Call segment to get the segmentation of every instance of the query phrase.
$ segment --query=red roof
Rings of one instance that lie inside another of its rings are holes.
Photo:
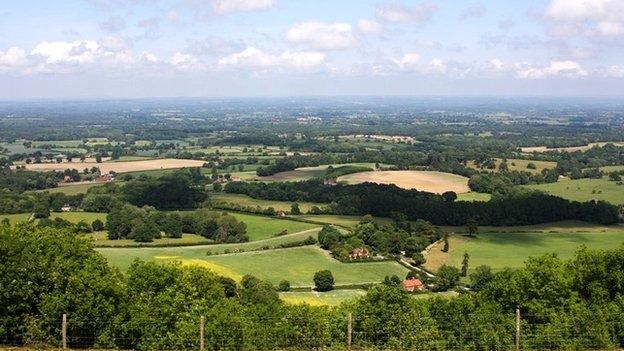
[[[404,287],[407,288],[417,288],[422,286],[423,284],[421,280],[419,279],[411,279],[407,280],[404,280],[403,283]]]

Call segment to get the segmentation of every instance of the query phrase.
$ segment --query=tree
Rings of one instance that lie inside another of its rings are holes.
[[[458,284],[460,277],[460,271],[455,267],[446,265],[442,265],[438,270],[437,275],[437,280],[436,291],[446,291],[454,288]]]
[[[96,154],[95,159],[97,163],[101,163],[102,162],[102,158],[101,154],[97,153],[99,154]]]
[[[457,194],[453,191],[447,191],[443,193],[441,195],[445,202],[449,203],[450,202],[454,202],[457,198]]]
[[[91,226],[94,232],[95,231],[102,231],[105,229],[104,224],[100,219],[96,219],[92,222]]]
[[[135,241],[140,242],[152,242],[154,238],[160,237],[160,232],[158,227],[153,221],[138,218],[133,221],[132,230],[130,235]]]
[[[218,192],[222,191],[223,187],[221,183],[215,182],[213,184],[213,191]]]
[[[341,233],[331,225],[324,225],[322,229],[318,235],[318,239],[319,243],[322,248],[327,250],[339,242],[341,238]]]
[[[383,284],[390,286],[399,286],[402,284],[402,280],[396,275],[388,276],[387,274],[384,279]]]
[[[470,274],[471,287],[475,291],[481,291],[494,277],[493,273],[490,266],[482,265],[475,268],[474,272]]]
[[[293,203],[291,206],[291,214],[294,215],[300,215],[301,213],[298,203]]]
[[[463,256],[462,263],[461,272],[461,276],[466,278],[468,270],[469,266],[469,255],[466,251]]]
[[[42,200],[44,201],[40,201],[36,202],[33,208],[33,214],[34,218],[46,218],[50,216],[50,212],[49,205],[47,200]]]
[[[334,283],[334,278],[332,273],[328,270],[323,270],[315,273],[313,279],[317,291],[329,291],[333,289]]]
[[[622,181],[620,174],[616,173],[609,173],[609,180],[614,181]]]
[[[474,237],[478,232],[478,221],[474,218],[469,218],[466,223],[466,225],[467,231],[469,236]]]
[[[181,238],[183,230],[182,229],[182,220],[179,214],[174,212],[166,215],[162,221],[161,228],[167,237],[174,238]]]
[[[443,237],[444,245],[442,249],[442,253],[443,252],[447,253],[449,250],[449,234],[446,232],[445,232]]]
[[[290,282],[287,280],[282,280],[279,284],[279,290],[283,292],[291,291],[290,290],[291,286],[290,287]]]

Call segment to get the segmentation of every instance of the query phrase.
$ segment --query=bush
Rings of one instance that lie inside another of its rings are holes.
[[[105,229],[104,224],[100,219],[96,219],[92,222],[91,227],[93,231],[102,231]]]
[[[317,291],[329,291],[333,289],[334,283],[334,278],[332,273],[328,270],[323,270],[315,273],[313,279]]]
[[[290,291],[291,288],[290,283],[288,280],[282,280],[279,284],[278,288],[279,288],[280,291],[285,292]]]

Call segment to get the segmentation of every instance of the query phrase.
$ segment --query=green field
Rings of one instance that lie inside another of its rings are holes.
[[[49,218],[52,219],[59,217],[74,223],[76,223],[82,220],[90,224],[92,222],[96,219],[100,219],[105,223],[106,213],[80,212],[51,212]],[[12,224],[23,222],[27,221],[30,216],[30,213],[22,213],[18,214],[14,214],[0,215],[0,220],[8,218]]]
[[[523,171],[532,173],[537,174],[541,173],[545,169],[552,169],[557,166],[557,162],[547,161],[530,160],[518,159],[507,159],[507,164],[510,171]],[[496,169],[490,170],[486,168],[482,170],[499,172],[499,166],[502,162],[502,159],[496,157],[495,161],[496,165]],[[481,170],[481,168],[476,167],[475,163],[471,161],[466,164],[470,168]],[[533,163],[536,167],[535,169],[531,169],[527,168],[529,163]]]
[[[393,261],[366,263],[342,263],[334,259],[325,251],[315,246],[311,246],[283,249],[239,253],[214,256],[207,256],[206,252],[209,248],[204,246],[198,247],[185,247],[153,248],[117,248],[97,249],[115,266],[126,269],[134,258],[160,262],[179,261],[183,264],[198,265],[209,268],[219,274],[231,277],[238,280],[245,274],[251,274],[275,284],[284,279],[290,280],[292,286],[313,286],[313,274],[319,270],[328,269],[332,271],[337,284],[351,284],[381,282],[386,275],[397,275],[402,278],[407,274],[407,269]]]
[[[238,194],[233,194],[221,192],[214,192],[210,194],[210,199],[212,200],[238,204],[244,206],[250,206],[254,207],[259,206],[264,209],[272,207],[277,211],[290,211],[292,203],[293,202],[264,200],[260,199],[254,199],[246,195]],[[314,206],[322,207],[327,204],[299,202],[298,204],[301,212],[306,213]]]
[[[197,234],[183,234],[181,238],[170,238],[164,237],[160,239],[156,239],[152,242],[145,243],[143,242],[137,242],[131,239],[127,239],[109,240],[107,237],[107,231],[103,231],[99,232],[95,232],[91,234],[86,234],[84,235],[93,239],[95,247],[126,247],[133,246],[137,247],[150,246],[159,246],[190,245],[207,244],[211,242],[207,239]]]
[[[250,241],[261,240],[273,237],[284,230],[287,230],[287,233],[291,234],[319,227],[319,225],[284,219],[275,218],[264,216],[236,213],[230,213],[238,219],[236,220],[243,221],[247,226],[247,233],[250,239]]]
[[[516,268],[521,267],[528,257],[534,257],[550,253],[556,253],[560,258],[567,259],[572,257],[577,249],[582,245],[596,249],[609,249],[624,243],[624,229],[620,231],[592,232],[560,233],[486,233],[480,234],[475,238],[471,238],[461,235],[451,235],[449,253],[443,253],[441,244],[436,244],[426,256],[427,260],[425,267],[435,272],[443,264],[450,264],[460,268],[464,253],[469,252],[471,270],[480,265],[489,265],[495,270],[500,270],[506,267]]]
[[[571,200],[576,201],[603,200],[618,205],[624,204],[624,185],[617,185],[617,182],[609,181],[607,177],[600,179],[591,179],[561,180],[555,183],[531,185],[526,186],[526,187],[543,191],[550,194]]]
[[[86,193],[89,188],[96,186],[102,185],[105,183],[93,183],[73,184],[69,183],[72,185],[68,185],[62,184],[55,188],[51,188],[42,190],[36,190],[40,192],[46,191],[52,193],[63,193],[67,195],[75,195],[81,193]]]
[[[463,193],[457,194],[457,201],[489,201],[491,198],[491,194],[474,192],[470,192],[466,193]]]

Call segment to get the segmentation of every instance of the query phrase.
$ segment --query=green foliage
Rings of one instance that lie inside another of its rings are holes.
[[[446,291],[455,288],[459,282],[460,276],[460,271],[455,267],[446,265],[442,265],[438,270],[436,280],[436,291]]]
[[[334,282],[334,278],[330,270],[323,270],[315,273],[313,279],[315,285],[316,291],[329,291],[333,289]]]
[[[92,222],[91,226],[93,231],[103,231],[105,228],[105,226],[103,222],[99,219],[96,219]]]
[[[283,280],[278,284],[279,291],[285,292],[290,291],[291,288],[290,283],[288,280]]]
[[[166,174],[156,179],[151,178],[128,181],[121,189],[124,198],[130,203],[136,206],[142,206],[147,205],[152,206],[158,209],[184,209],[193,208],[206,199],[206,194],[193,186],[192,179],[188,171],[177,171],[177,172]]]

